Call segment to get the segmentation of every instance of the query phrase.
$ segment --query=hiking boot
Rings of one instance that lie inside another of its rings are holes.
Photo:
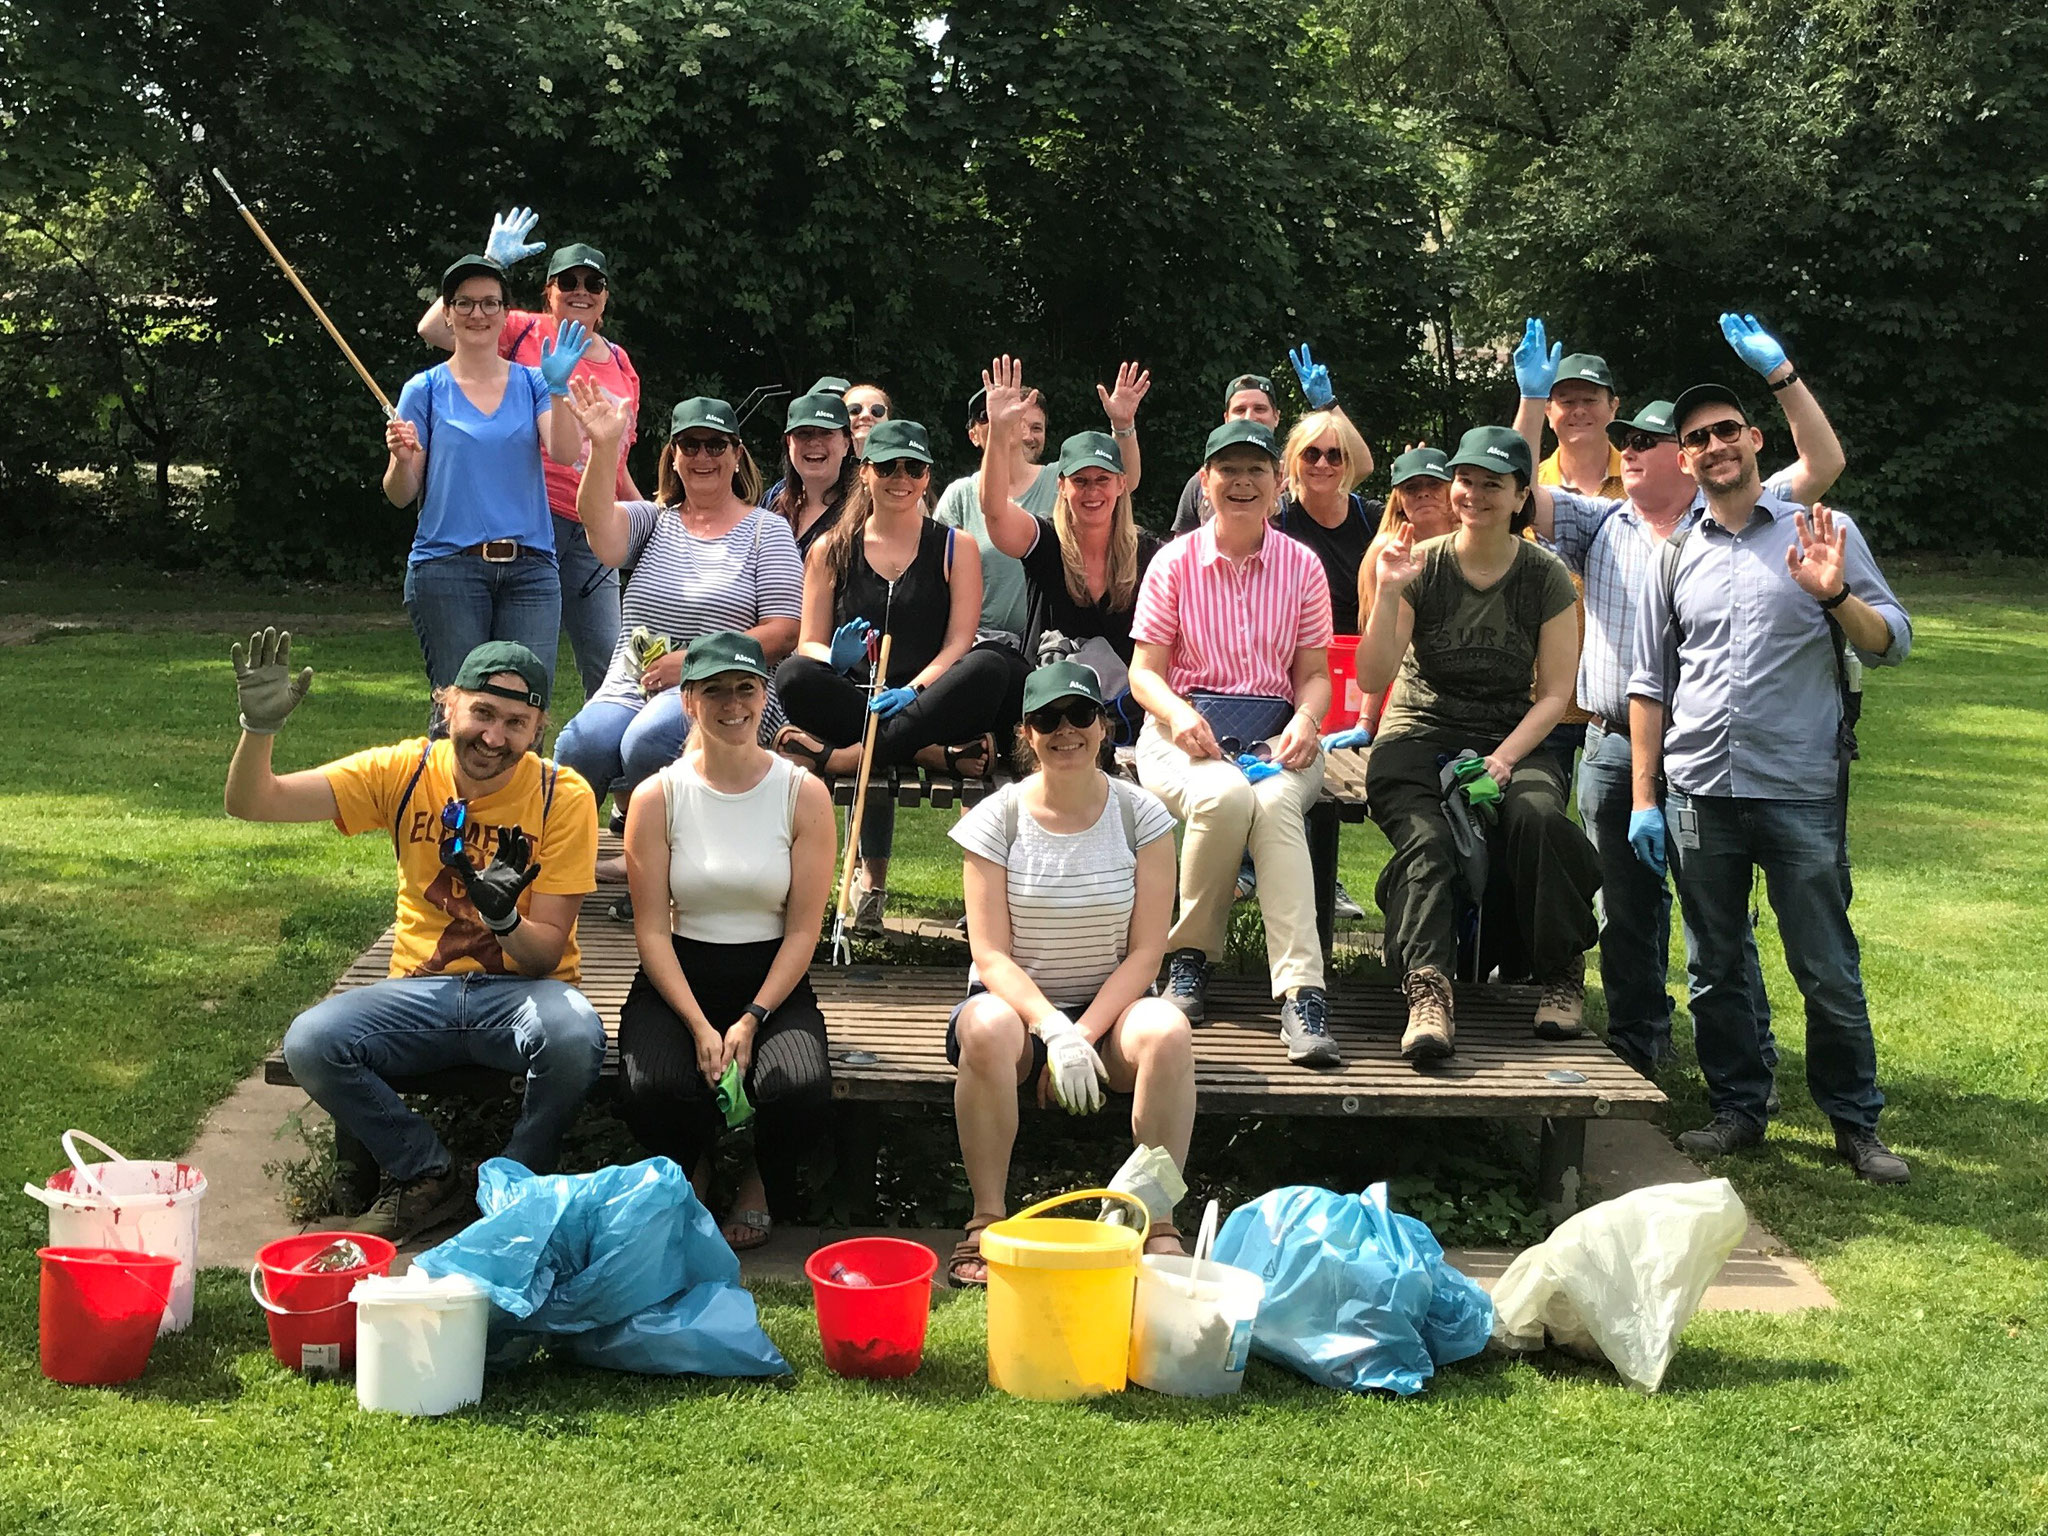
[[[1583,1037],[1586,1031],[1583,1021],[1585,998],[1585,957],[1582,953],[1574,956],[1561,973],[1543,983],[1534,1019],[1534,1032],[1540,1038],[1556,1041],[1570,1040]]]
[[[448,1170],[403,1183],[387,1178],[375,1202],[367,1212],[353,1221],[351,1230],[386,1239],[401,1246],[415,1236],[462,1214],[473,1202],[473,1185],[452,1165]]]
[[[1211,967],[1203,951],[1195,948],[1184,948],[1172,952],[1168,957],[1168,977],[1165,1001],[1182,1011],[1191,1026],[1206,1024],[1206,993]]]
[[[1341,881],[1336,881],[1334,887],[1333,914],[1336,918],[1348,921],[1356,921],[1365,918],[1365,912],[1350,895]]]
[[[873,888],[862,886],[857,893],[850,931],[866,936],[879,937],[885,934],[884,915],[887,893],[885,888]]]
[[[1328,1007],[1326,994],[1322,988],[1300,987],[1284,1001],[1280,1015],[1280,1037],[1292,1064],[1315,1068],[1336,1067],[1342,1064],[1341,1052],[1328,1030]]]
[[[1452,985],[1441,971],[1433,967],[1422,967],[1405,974],[1401,986],[1408,1005],[1408,1023],[1401,1041],[1401,1056],[1415,1065],[1446,1059],[1453,1055],[1455,1032]]]
[[[1858,1177],[1871,1183],[1893,1185],[1907,1183],[1911,1175],[1905,1159],[1893,1151],[1871,1130],[1837,1124],[1835,1128],[1835,1146],[1837,1151],[1851,1166]]]
[[[1760,1145],[1766,1136],[1763,1128],[1739,1116],[1724,1111],[1717,1113],[1709,1125],[1680,1134],[1675,1141],[1680,1151],[1696,1159],[1716,1159],[1746,1148]]]

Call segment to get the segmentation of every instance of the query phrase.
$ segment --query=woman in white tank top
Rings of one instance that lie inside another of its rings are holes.
[[[769,674],[760,644],[747,634],[727,630],[693,640],[681,674],[681,697],[692,724],[682,758],[636,788],[627,814],[626,853],[640,966],[620,1015],[620,1111],[643,1147],[676,1160],[708,1198],[713,1149],[724,1126],[716,1084],[736,1064],[756,1117],[756,1162],[743,1177],[722,1230],[735,1250],[766,1242],[773,1213],[788,1216],[802,1152],[822,1135],[831,1088],[825,1024],[807,977],[831,884],[837,832],[824,783],[757,744]]]

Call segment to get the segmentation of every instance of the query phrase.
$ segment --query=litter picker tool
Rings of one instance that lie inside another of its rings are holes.
[[[850,963],[850,945],[847,936],[847,922],[852,906],[852,890],[858,859],[859,833],[876,750],[876,743],[881,717],[870,711],[866,725],[861,761],[857,772],[854,799],[848,815],[847,842],[831,940],[833,965]],[[872,672],[869,693],[870,704],[880,682],[887,674],[892,638],[885,630],[880,639],[880,651]]]
[[[396,418],[394,406],[288,261],[272,241],[250,209],[246,206],[220,169],[215,167],[213,174],[244,220],[325,329],[379,403],[387,420]]]
[[[740,424],[744,425],[754,413],[774,399],[788,396],[791,392],[781,385],[770,385],[756,388],[743,400],[736,413]]]

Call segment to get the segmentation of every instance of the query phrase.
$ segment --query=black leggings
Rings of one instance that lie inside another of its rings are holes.
[[[797,1213],[797,1173],[803,1151],[829,1139],[830,1071],[825,1020],[806,976],[758,1029],[744,1087],[755,1108],[755,1151],[772,1216],[785,1220]],[[619,1013],[619,1113],[642,1146],[653,1154],[669,1156],[691,1174],[725,1130],[714,1088],[698,1070],[695,1043],[689,1029],[641,968]],[[675,936],[675,954],[703,1014],[722,1030],[740,1018],[769,972],[782,940],[718,945]]]

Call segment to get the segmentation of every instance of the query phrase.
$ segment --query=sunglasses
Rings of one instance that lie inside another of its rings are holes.
[[[451,799],[443,808],[440,819],[443,833],[441,855],[444,861],[459,859],[467,853],[467,832],[469,824],[469,809],[465,800]]]
[[[1260,762],[1269,762],[1272,757],[1272,746],[1267,740],[1255,740],[1248,742],[1236,736],[1226,736],[1218,739],[1218,747],[1226,758],[1233,761],[1242,756],[1247,755]]]
[[[604,275],[594,272],[580,273],[573,270],[560,274],[555,280],[555,286],[562,292],[587,292],[594,295],[604,293],[607,288],[607,280]]]
[[[1619,448],[1622,452],[1648,453],[1673,441],[1672,438],[1653,435],[1639,430],[1631,430],[1619,435],[1616,441]]]
[[[715,459],[721,457],[734,446],[731,440],[725,437],[703,438],[682,437],[675,440],[674,445],[685,458],[693,458],[704,455]]]
[[[877,462],[870,461],[869,467],[878,478],[891,479],[906,476],[913,479],[921,479],[930,475],[930,466],[910,457]]]
[[[501,313],[507,307],[501,297],[459,297],[449,301],[448,308],[458,314],[466,316],[479,313],[489,316]]]
[[[1344,454],[1341,447],[1324,448],[1311,446],[1301,450],[1300,457],[1302,464],[1313,466],[1326,463],[1336,467],[1342,467],[1344,462]]]
[[[1025,715],[1026,723],[1039,734],[1049,734],[1059,729],[1063,723],[1080,730],[1092,726],[1101,718],[1102,707],[1094,702],[1083,698],[1076,698],[1065,703],[1044,706]]]
[[[889,405],[877,402],[863,404],[847,403],[846,408],[850,417],[858,418],[865,415],[878,420],[885,419],[889,413]]]
[[[1711,439],[1726,443],[1734,443],[1747,428],[1747,422],[1731,419],[1725,419],[1689,431],[1679,439],[1683,446],[1689,450],[1698,451],[1705,448]]]

